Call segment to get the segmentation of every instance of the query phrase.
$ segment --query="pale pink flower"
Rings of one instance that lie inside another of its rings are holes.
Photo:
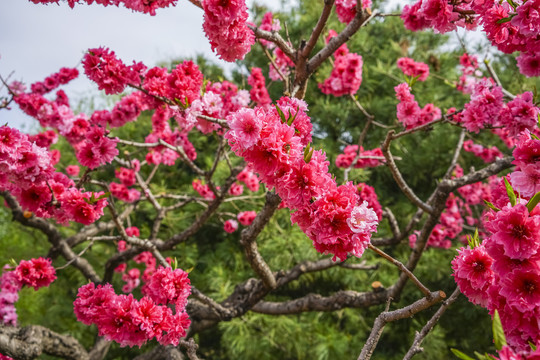
[[[357,233],[368,233],[376,232],[378,222],[378,218],[376,214],[372,209],[368,207],[367,201],[363,201],[361,205],[354,207],[351,212],[350,216],[347,220],[347,223],[352,232]]]

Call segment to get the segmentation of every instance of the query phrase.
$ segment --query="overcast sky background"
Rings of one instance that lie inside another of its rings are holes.
[[[20,80],[29,86],[33,82],[39,81],[63,67],[77,67],[81,75],[68,85],[61,87],[69,97],[73,107],[80,101],[99,94],[98,87],[84,76],[80,62],[87,49],[101,46],[110,47],[126,64],[131,64],[133,60],[141,61],[151,68],[159,62],[181,57],[192,57],[201,53],[216,63],[230,69],[236,65],[219,60],[212,52],[202,29],[203,11],[185,0],[178,0],[177,6],[157,10],[157,16],[133,12],[123,7],[92,5],[76,5],[73,10],[61,0],[60,4],[34,4],[27,0],[0,0],[0,75],[5,78],[13,72],[9,80]],[[23,114],[14,103],[11,111],[0,111],[0,124],[6,124],[27,131],[39,129],[37,121]],[[249,8],[253,2],[265,4],[274,11],[280,10],[280,0],[246,0]],[[395,8],[397,4],[403,4],[404,0],[389,0],[384,11],[389,11]],[[322,1],[312,0],[318,6]],[[0,94],[5,94],[5,89]]]
[[[202,28],[203,11],[185,0],[179,0],[176,7],[158,9],[156,17],[134,12],[122,7],[104,7],[100,5],[76,5],[73,10],[65,3],[45,5],[41,4],[36,5],[27,0],[0,0],[0,75],[5,78],[12,72],[11,80],[21,80],[28,85],[36,81],[40,81],[63,66],[78,68],[82,75],[67,86],[63,86],[73,105],[80,99],[86,96],[98,93],[97,87],[84,76],[80,62],[86,49],[102,46],[108,47],[116,53],[118,57],[128,64],[133,60],[142,61],[148,66],[153,66],[158,62],[180,57],[192,57],[201,52],[216,63],[226,66],[235,66],[218,59],[211,51],[208,41],[205,37]],[[28,130],[35,127],[37,122],[23,113],[14,104],[11,111],[0,111],[0,123]],[[279,10],[279,0],[257,0],[275,10]],[[248,1],[248,6],[254,1]]]

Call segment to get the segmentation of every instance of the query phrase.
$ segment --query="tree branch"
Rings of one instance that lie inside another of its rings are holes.
[[[457,286],[452,295],[448,299],[444,301],[440,307],[430,320],[425,325],[420,332],[416,332],[416,334],[413,343],[403,359],[404,360],[409,360],[415,355],[423,351],[423,348],[419,347],[424,339],[437,323],[448,307],[456,301],[460,294],[460,290]]]
[[[279,315],[296,314],[311,311],[333,311],[345,308],[362,308],[380,304],[386,301],[388,294],[386,290],[379,292],[359,292],[348,290],[341,290],[327,297],[312,293],[300,298],[282,302],[268,302],[262,301],[256,304],[251,310],[255,312],[274,315]]]
[[[19,360],[26,360],[34,359],[42,354],[46,354],[66,359],[81,360],[90,360],[89,355],[81,344],[74,338],[68,335],[62,335],[44,327],[36,325],[28,326],[23,328],[0,325],[0,353]]]
[[[276,280],[270,268],[258,251],[257,244],[255,240],[260,233],[267,224],[270,219],[281,202],[281,199],[278,195],[267,192],[266,198],[266,202],[262,210],[259,212],[251,225],[242,231],[240,242],[244,248],[247,259],[253,270],[260,276],[264,283],[268,288],[273,289],[277,286]]]
[[[277,31],[266,31],[261,29],[257,27],[248,25],[254,33],[257,38],[259,38],[270,41],[276,44],[285,54],[287,56],[291,59],[295,59],[295,53],[291,46],[281,37]]]
[[[358,360],[366,360],[370,359],[382,333],[386,324],[398,320],[411,317],[415,314],[443,300],[446,296],[443,291],[432,292],[430,297],[425,297],[418,300],[412,304],[400,309],[392,311],[385,311],[378,316],[375,320],[371,333],[358,358]]]
[[[385,140],[382,145],[381,149],[386,160],[386,163],[396,182],[402,191],[411,202],[419,207],[428,213],[433,213],[433,208],[429,205],[423,202],[412,190],[408,185],[403,178],[396,165],[392,155],[389,148],[391,142],[394,137],[394,131],[390,130],[387,135]]]

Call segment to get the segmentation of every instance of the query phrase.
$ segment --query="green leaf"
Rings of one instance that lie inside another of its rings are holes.
[[[507,1],[514,9],[514,11],[517,7],[517,4],[513,2],[515,1],[512,0],[507,0]]]
[[[508,181],[506,177],[504,179],[506,189],[510,202],[512,206],[515,206],[517,202],[517,199],[513,189],[511,185]]]
[[[309,152],[310,151],[311,143],[308,143],[304,150],[304,159],[305,159]]]
[[[532,351],[536,351],[537,348],[534,343],[533,343],[529,341],[529,344],[532,350]]]
[[[506,23],[511,21],[512,17],[505,17],[507,18],[502,18],[500,19],[495,23],[500,24]]]
[[[105,193],[101,195],[96,199],[99,200],[104,199],[109,197],[112,194],[109,192],[105,192]]]
[[[472,249],[480,245],[481,242],[480,241],[479,237],[478,228],[476,228],[473,236],[467,235],[467,240],[470,248]]]
[[[503,346],[507,345],[507,344],[504,332],[498,311],[496,310],[494,315],[493,320],[492,328],[495,346],[497,350],[501,350]]]
[[[529,212],[530,213],[533,211],[536,206],[540,201],[540,192],[538,192],[528,201],[527,205],[526,205]]]
[[[475,360],[474,358],[470,357],[462,352],[454,348],[449,349],[451,350],[454,355],[460,359],[465,360]]]
[[[285,115],[278,105],[275,105],[276,108],[279,115],[281,119],[282,123],[286,123],[286,120]]]
[[[532,138],[536,140],[540,140],[540,138],[534,134],[532,133],[530,134]]]
[[[494,359],[488,356],[490,355],[485,354],[481,354],[476,351],[474,353],[478,360],[490,360]]]
[[[314,148],[311,148],[307,155],[308,156],[304,156],[304,159],[306,163],[309,163],[312,157],[314,150]]]
[[[493,210],[497,212],[501,210],[496,207],[490,202],[484,199],[484,202],[486,206]]]

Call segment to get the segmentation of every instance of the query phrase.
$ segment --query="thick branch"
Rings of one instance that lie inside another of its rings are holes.
[[[81,360],[89,360],[89,355],[81,344],[74,338],[68,335],[62,335],[44,327],[35,325],[22,328],[0,325],[0,353],[19,360],[35,359],[42,354],[46,354],[66,359]]]
[[[148,352],[144,354],[138,356],[133,359],[136,360],[183,360],[185,359],[181,352],[177,349],[171,346],[166,346],[158,345]]]
[[[372,14],[370,10],[366,9],[358,12],[355,17],[340,34],[330,40],[326,46],[310,59],[307,65],[308,74],[312,73],[328,58],[343,44],[349,40],[351,36],[355,34],[360,28],[368,23],[376,14],[376,11]]]
[[[271,290],[263,284],[262,280],[251,278],[241,284],[237,285],[233,293],[224,301],[219,305],[209,303],[208,299],[203,299],[202,302],[210,305],[206,306],[191,299],[188,303],[188,312],[193,322],[189,332],[192,334],[213,326],[220,321],[226,321],[243,315],[268,294]],[[299,264],[287,271],[280,271],[275,275],[278,288],[283,286],[297,279],[302,275],[306,273],[320,271],[331,267],[340,265],[341,263],[332,261],[331,259],[322,259],[317,261],[307,261]],[[196,298],[200,298],[200,294],[194,294]]]
[[[317,42],[331,13],[332,8],[334,4],[334,0],[324,0],[324,6],[320,17],[309,39],[299,55],[301,56],[298,60],[297,67],[304,66],[305,62],[311,53]]]
[[[316,54],[303,66],[296,66],[296,74],[292,96],[299,98],[303,98],[305,94],[306,85],[309,78],[318,68],[323,62],[327,59],[343,44],[363,26],[369,22],[374,17],[375,13],[371,15],[371,10],[366,9],[357,12],[355,17],[340,34],[330,40],[327,45]]]
[[[240,242],[244,248],[247,259],[253,270],[260,276],[264,283],[268,288],[273,289],[277,286],[275,277],[267,264],[258,251],[256,240],[257,237],[266,225],[281,202],[280,196],[268,192],[266,196],[266,202],[262,210],[257,215],[252,224],[247,228],[242,231]]]
[[[388,297],[388,291],[374,292],[359,292],[347,290],[343,290],[337,292],[330,296],[324,297],[318,294],[309,294],[303,297],[288,301],[282,302],[268,302],[262,301],[253,306],[252,311],[260,313],[275,315],[279,315],[296,314],[311,311],[333,311],[345,308],[362,308],[380,304],[385,302]]]
[[[509,168],[512,166],[513,157],[509,156],[502,159],[498,159],[493,163],[486,167],[482,169],[468,174],[462,177],[450,180],[444,180],[441,182],[441,186],[446,187],[449,191],[453,191],[463,186],[481,181],[491,176]]]

